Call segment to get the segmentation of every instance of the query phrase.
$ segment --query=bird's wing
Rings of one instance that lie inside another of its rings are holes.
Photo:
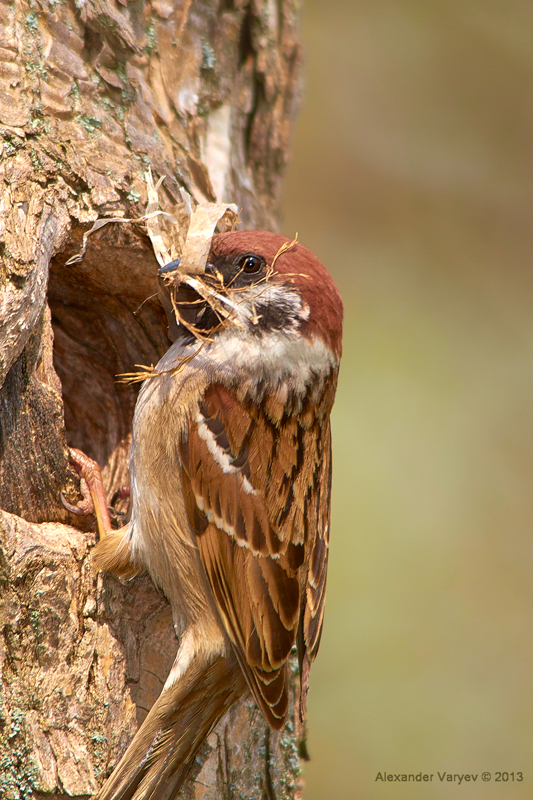
[[[200,555],[220,616],[254,696],[273,728],[282,726],[288,705],[286,662],[294,643],[301,618],[304,647],[312,658],[318,646],[324,597],[329,507],[328,475],[330,467],[329,420],[318,418],[310,401],[302,403],[284,396],[257,403],[218,384],[209,387],[179,447],[187,511],[192,528],[196,534]]]

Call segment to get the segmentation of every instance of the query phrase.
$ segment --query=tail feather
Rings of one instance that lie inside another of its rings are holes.
[[[217,656],[210,663],[197,654],[175,684],[165,687],[116,768],[99,793],[98,800],[174,800],[186,778],[199,747],[216,723],[237,699],[246,692],[247,687],[241,671],[233,657]]]

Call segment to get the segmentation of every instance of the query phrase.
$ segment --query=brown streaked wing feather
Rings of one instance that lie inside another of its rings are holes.
[[[331,433],[329,419],[325,426],[325,433],[323,445],[323,455],[320,467],[320,472],[316,477],[310,502],[310,506],[314,508],[316,515],[316,523],[312,534],[309,569],[307,579],[303,625],[303,636],[309,659],[313,661],[318,651],[323,624],[328,558],[332,467],[331,452]]]
[[[300,479],[308,484],[319,469],[314,448],[309,458],[302,450],[305,438],[295,419],[289,416],[280,420],[277,426],[254,403],[238,400],[227,388],[217,385],[209,388],[200,407],[200,421],[190,425],[188,440],[180,444],[183,484],[189,520],[196,533],[200,555],[223,622],[253,694],[271,724],[277,728],[283,723],[288,701],[286,668],[285,664],[295,640],[300,617],[301,587],[300,573],[304,560],[303,524],[305,500],[303,491],[297,490],[300,500],[296,501],[292,485]]]
[[[258,595],[259,587],[255,586],[253,596],[248,594],[248,587],[258,576],[250,577],[249,573],[257,572],[254,564],[257,560],[266,561],[263,556],[254,556],[247,550],[236,545],[225,532],[211,523],[198,538],[198,544],[203,564],[226,630],[235,647],[236,655],[253,695],[272,726],[278,728],[283,723],[288,701],[285,661],[293,643],[293,634],[280,626],[267,586],[262,586],[262,595]],[[285,634],[285,641],[281,633],[282,629]]]

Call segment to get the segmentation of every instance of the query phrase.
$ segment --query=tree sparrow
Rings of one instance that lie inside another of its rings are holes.
[[[99,794],[100,800],[175,798],[201,743],[226,710],[249,689],[272,728],[282,728],[288,708],[288,658],[295,643],[298,649],[301,677],[300,715],[304,717],[309,665],[318,651],[323,619],[329,534],[331,470],[330,414],[335,395],[341,350],[343,304],[333,281],[317,258],[303,246],[271,232],[240,231],[215,235],[205,273],[190,275],[179,271],[177,261],[160,271],[162,299],[168,313],[170,335],[175,341],[141,389],[134,414],[130,462],[131,516],[129,523],[117,532],[99,518],[101,540],[94,551],[96,568],[128,575],[145,569],[169,599],[180,644],[178,653],[162,692],[123,757]]]

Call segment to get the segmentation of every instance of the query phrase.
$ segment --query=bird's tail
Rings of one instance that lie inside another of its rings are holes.
[[[164,688],[121,760],[99,793],[98,800],[174,800],[185,780],[200,745],[220,718],[247,689],[243,674],[232,656],[217,655],[209,657],[196,653],[180,672],[179,679]]]

